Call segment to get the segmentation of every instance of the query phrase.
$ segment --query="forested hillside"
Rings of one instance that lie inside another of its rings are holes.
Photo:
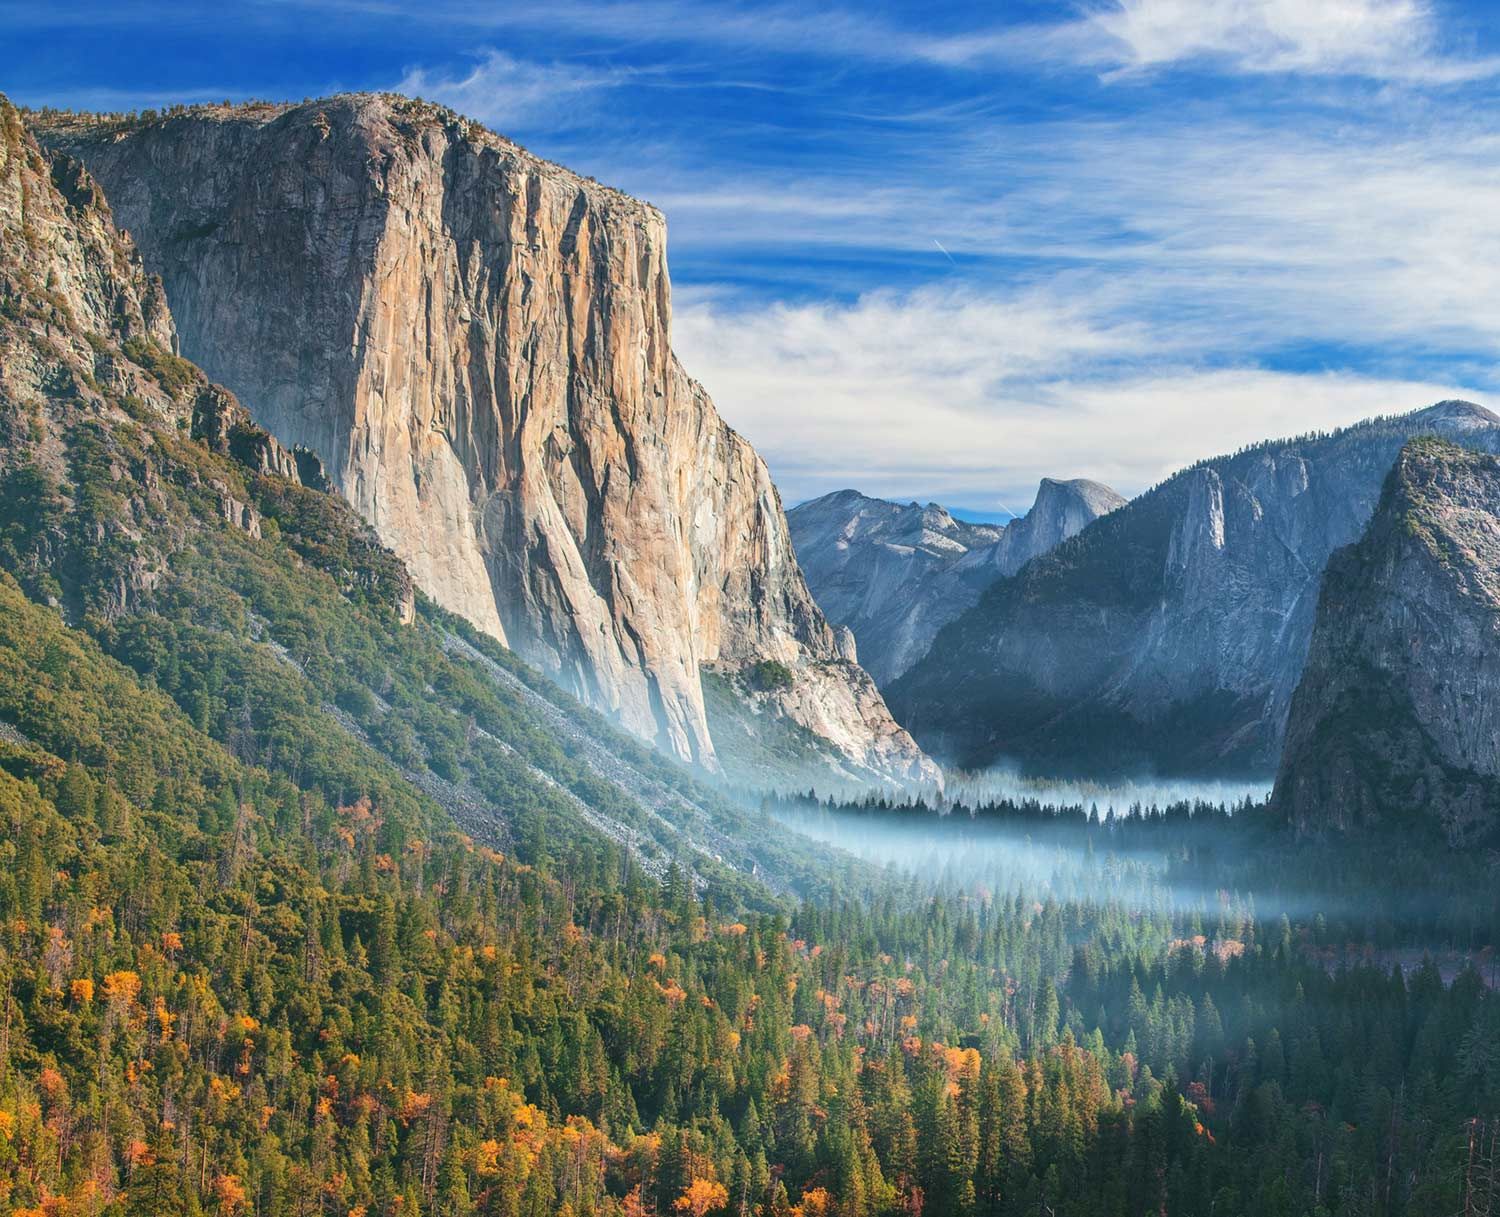
[[[306,455],[284,450],[174,350],[170,316],[85,172],[37,150],[15,110],[0,103],[0,1144],[0,1214],[523,1214],[1030,1215],[1435,1214],[1491,1203],[1500,1090],[1500,1010],[1478,971],[1393,973],[1380,961],[1333,973],[1309,950],[1303,921],[1258,920],[1251,897],[1146,900],[1112,878],[1136,865],[1130,840],[1100,833],[1086,842],[1100,886],[1059,900],[1037,871],[977,883],[940,873],[885,874],[696,784],[413,593],[405,570],[320,482]],[[1482,948],[1494,925],[1479,919],[1463,945]]]

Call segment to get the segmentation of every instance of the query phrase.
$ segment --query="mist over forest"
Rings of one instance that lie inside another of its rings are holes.
[[[1460,860],[1445,852],[1432,861],[1431,840],[1418,835],[1366,849],[1343,839],[1311,840],[1291,832],[1253,788],[1233,803],[1201,798],[1159,802],[1136,799],[1140,787],[1090,788],[1090,803],[1003,799],[975,805],[955,801],[893,800],[873,794],[855,804],[809,797],[768,800],[763,806],[780,824],[902,878],[909,896],[957,892],[980,902],[1003,899],[1116,906],[1129,913],[1165,916],[1187,934],[1212,929],[1220,939],[1238,939],[1247,927],[1264,934],[1292,934],[1328,961],[1379,958],[1411,967],[1431,951],[1449,972],[1469,960],[1491,971],[1500,919],[1500,901],[1492,884],[1496,861],[1485,853]],[[1117,811],[1115,803],[1104,797],[1106,789],[1130,793],[1131,801]],[[1179,783],[1173,789],[1219,790],[1223,783]],[[1393,870],[1391,852],[1404,861]]]

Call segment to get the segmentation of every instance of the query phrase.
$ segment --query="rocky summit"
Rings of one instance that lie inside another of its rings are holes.
[[[940,628],[974,605],[990,583],[1014,571],[1126,501],[1108,487],[1083,479],[1064,481],[1043,478],[1034,505],[1027,514],[1004,525],[964,523],[936,504],[896,504],[846,489],[799,505],[787,514],[793,541],[813,595],[830,620],[849,627],[856,640],[861,664],[883,688],[923,656]]]
[[[1294,698],[1275,796],[1277,806],[1303,830],[1363,828],[1398,818],[1438,826],[1455,844],[1482,838],[1500,826],[1500,459],[1435,440],[1416,440],[1402,450],[1364,537],[1333,555],[1325,575],[1306,667]]]
[[[385,94],[344,96],[295,106],[202,107],[152,121],[52,118],[41,137],[87,164],[167,291],[184,353],[232,390],[280,441],[319,453],[334,484],[410,568],[419,586],[638,734],[710,770],[723,767],[705,709],[704,673],[730,692],[718,712],[738,725],[774,722],[801,733],[821,767],[859,778],[933,778],[935,772],[812,600],[797,564],[777,492],[757,452],[728,426],[673,354],[665,220],[657,209],[547,162],[444,108]]]
[[[1045,771],[1229,773],[1269,777],[1275,773],[1293,692],[1303,672],[1324,567],[1333,551],[1361,537],[1400,449],[1413,436],[1438,435],[1483,451],[1500,451],[1500,418],[1471,403],[1447,402],[1409,414],[1368,421],[1337,432],[1270,442],[1193,466],[1116,510],[990,589],[977,605],[939,633],[926,657],[886,690],[897,715],[929,750],[970,768],[1005,759]]]

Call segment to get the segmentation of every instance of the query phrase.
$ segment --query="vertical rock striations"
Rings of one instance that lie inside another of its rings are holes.
[[[883,688],[923,656],[939,630],[977,602],[983,590],[1125,501],[1107,487],[1087,480],[1043,480],[1029,514],[1004,525],[973,524],[957,520],[939,505],[897,504],[845,490],[799,505],[787,514],[792,537],[810,589],[827,616],[853,630],[862,665]]]
[[[1322,572],[1332,552],[1361,536],[1401,446],[1411,437],[1434,433],[1486,451],[1500,451],[1500,419],[1476,405],[1449,401],[1408,415],[1365,422],[1341,431],[1264,444],[1194,466],[1104,517],[987,592],[980,603],[941,632],[925,658],[885,691],[899,717],[929,750],[972,768],[1007,759],[1044,771],[1274,774],[1289,708],[1306,656]]]
[[[279,439],[320,453],[333,482],[407,564],[428,595],[494,634],[567,687],[681,758],[718,766],[706,718],[700,671],[733,674],[765,660],[785,665],[797,679],[756,708],[798,717],[805,697],[837,708],[823,746],[843,760],[887,777],[931,774],[931,766],[840,651],[799,572],[776,491],[760,458],[723,420],[671,351],[665,221],[657,209],[548,163],[445,109],[390,95],[350,95],[298,106],[203,108],[153,123],[57,120],[46,137],[90,165],[167,289],[185,353],[236,392]]]
[[[1478,842],[1500,829],[1500,460],[1435,440],[1417,440],[1402,451],[1363,539],[1335,553],[1326,570],[1307,662],[1292,705],[1275,798],[1281,810],[1303,830],[1345,829],[1398,819],[1436,824],[1456,844]]]

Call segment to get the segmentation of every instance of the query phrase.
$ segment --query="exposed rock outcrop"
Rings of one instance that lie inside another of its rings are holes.
[[[800,505],[787,513],[792,537],[811,592],[829,619],[849,627],[857,641],[861,663],[882,687],[902,674],[926,652],[938,630],[975,604],[986,587],[1073,534],[1125,501],[1106,486],[1086,480],[1061,481],[1044,478],[1029,514],[1003,525],[960,522],[939,505],[898,504],[843,490]]]
[[[173,351],[177,340],[160,279],[145,272],[130,238],[115,229],[110,208],[101,189],[82,164],[66,156],[46,153],[37,146],[18,111],[0,96],[0,291],[7,317],[38,322],[31,331],[48,328],[59,338],[112,340],[121,345],[131,341],[152,343]],[[93,365],[93,346],[88,356],[78,351],[80,361]]]
[[[1302,673],[1323,569],[1333,551],[1361,536],[1401,446],[1414,435],[1437,434],[1485,451],[1500,451],[1500,419],[1472,403],[1448,402],[1412,414],[1362,423],[1342,431],[1265,444],[1193,466],[1086,528],[1077,536],[993,586],[973,609],[940,632],[927,656],[886,692],[898,716],[930,751],[967,767],[982,767],[1003,758],[1043,771],[1226,773],[1269,777],[1276,771],[1291,697]]]
[[[160,282],[145,273],[131,242],[116,231],[102,192],[80,164],[40,150],[15,108],[0,96],[0,536],[20,524],[33,538],[18,552],[10,535],[5,538],[11,568],[31,582],[37,598],[77,616],[87,611],[112,620],[149,592],[161,577],[162,553],[137,544],[155,526],[154,471],[135,453],[88,428],[101,411],[126,425],[151,416],[169,426],[186,425],[191,407],[126,352],[161,352],[176,341]],[[75,459],[65,438],[71,433],[87,442],[88,463],[112,484],[137,471],[147,494],[84,504],[89,516],[71,536],[56,519]],[[85,604],[75,589],[76,552],[85,545],[97,568],[93,598]]]
[[[233,458],[257,473],[281,477],[319,489],[325,488],[326,478],[319,458],[307,449],[288,450],[276,438],[254,423],[249,413],[231,392],[219,385],[205,384],[200,388],[193,405],[191,435],[212,450]]]
[[[665,221],[657,209],[548,163],[447,110],[392,95],[353,95],[299,106],[198,109],[163,121],[125,125],[80,119],[54,121],[47,138],[89,164],[167,287],[185,352],[236,392],[281,442],[319,452],[334,483],[402,558],[431,597],[500,638],[559,682],[679,757],[716,767],[700,681],[703,668],[730,674],[767,658],[788,665],[828,711],[826,747],[890,776],[932,768],[839,650],[798,569],[776,490],[756,451],[727,425],[671,352]],[[803,699],[777,695],[780,713],[805,717]]]
[[[1293,701],[1275,797],[1276,805],[1303,830],[1346,829],[1392,820],[1435,823],[1454,844],[1492,837],[1500,827],[1500,459],[1434,440],[1416,440],[1403,449],[1363,539],[1335,553],[1326,569],[1306,666]]]
[[[318,471],[309,454],[289,451],[252,421],[235,397],[177,354],[177,335],[160,279],[146,272],[132,240],[117,229],[103,190],[82,165],[61,153],[40,148],[19,112],[0,96],[0,524],[14,522],[33,537],[25,553],[12,548],[6,556],[21,576],[36,579],[31,590],[76,618],[89,614],[111,620],[137,608],[157,588],[169,560],[191,529],[180,514],[165,509],[164,478],[175,477],[193,493],[205,493],[223,523],[259,538],[263,519],[249,488],[262,474],[295,488]],[[176,439],[184,432],[239,464],[233,476],[201,475],[194,461],[176,466],[159,437],[164,432]]]

